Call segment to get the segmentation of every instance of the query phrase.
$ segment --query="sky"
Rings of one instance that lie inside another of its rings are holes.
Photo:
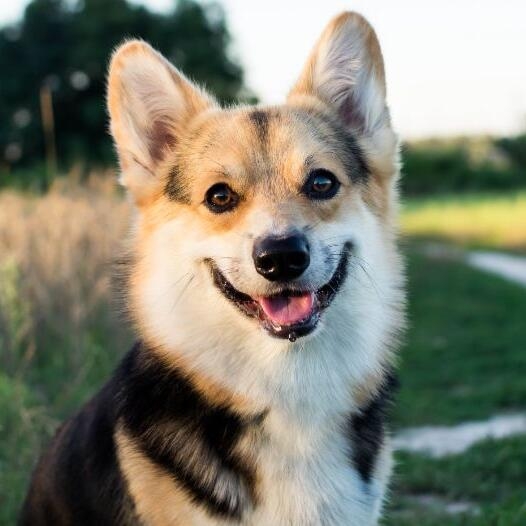
[[[526,0],[427,0],[221,0],[234,41],[232,51],[245,68],[247,83],[265,103],[280,103],[297,77],[312,46],[327,22],[342,10],[355,10],[366,16],[376,29],[383,51],[386,66],[388,97],[394,124],[403,138],[411,139],[423,137],[489,133],[499,135],[515,134],[526,129]],[[0,1],[0,24],[15,20],[20,16],[27,1],[23,0]],[[141,2],[156,10],[169,9],[174,0],[145,0]]]

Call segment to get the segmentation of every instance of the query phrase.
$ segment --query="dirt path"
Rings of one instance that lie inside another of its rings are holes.
[[[393,439],[393,444],[396,449],[424,453],[436,458],[464,452],[477,442],[490,438],[498,439],[517,434],[526,434],[526,414],[496,415],[487,421],[473,422],[466,422],[452,427],[438,426],[426,426],[401,430]],[[464,253],[458,249],[439,244],[429,244],[423,250],[429,257],[442,258],[451,258],[465,261],[471,266],[498,275],[522,286],[526,286],[526,257],[517,256],[498,252],[482,251],[473,251]]]
[[[487,421],[467,422],[454,426],[427,426],[416,428],[410,428],[400,431],[393,439],[393,445],[395,449],[423,453],[438,458],[449,455],[462,453],[478,442],[489,438],[500,439],[519,434],[526,434],[526,414],[495,415]]]
[[[526,287],[526,257],[517,256],[496,252],[489,252],[475,251],[467,253],[466,258],[467,263],[472,266],[498,275],[515,282]]]

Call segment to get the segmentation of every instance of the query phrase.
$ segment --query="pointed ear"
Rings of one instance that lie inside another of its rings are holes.
[[[315,46],[299,79],[289,94],[289,100],[304,95],[317,97],[335,111],[346,127],[357,130],[368,135],[373,135],[377,130],[390,125],[390,120],[386,102],[386,94],[384,65],[379,43],[375,33],[370,25],[361,15],[348,11],[336,17],[329,23]]]
[[[160,54],[144,42],[135,40],[121,45],[114,53],[109,67],[107,101],[110,118],[110,125],[121,167],[121,183],[128,188],[138,204],[156,193],[163,184],[158,174],[159,167],[169,154],[177,145],[183,131],[190,119],[213,105],[215,101],[188,80]]]

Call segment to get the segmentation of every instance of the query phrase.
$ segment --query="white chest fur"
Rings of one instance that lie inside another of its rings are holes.
[[[256,448],[258,500],[255,506],[246,512],[240,524],[244,526],[372,526],[376,524],[381,510],[386,485],[390,470],[390,451],[387,443],[378,455],[371,480],[366,482],[354,467],[352,459],[352,443],[346,433],[344,425],[328,425],[307,429],[274,414],[268,414],[265,427],[272,432],[265,441],[251,445]],[[209,524],[220,525],[228,522],[213,520]]]
[[[352,465],[349,453],[349,444],[341,434],[325,445],[319,445],[314,452],[305,451],[300,455],[295,455],[269,447],[263,450],[260,455],[260,476],[261,500],[253,512],[248,515],[244,524],[252,526],[268,524],[277,525],[328,525],[365,526],[375,524],[382,500],[383,492],[379,481],[364,482]]]

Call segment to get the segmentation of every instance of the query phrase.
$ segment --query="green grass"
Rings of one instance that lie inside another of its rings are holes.
[[[524,408],[526,401],[526,295],[524,289],[502,279],[453,261],[431,259],[412,252],[409,259],[409,331],[406,344],[401,354],[401,390],[395,412],[395,422],[398,427],[431,424],[452,424],[463,420],[484,418],[496,412]]]
[[[477,444],[464,453],[439,459],[430,459],[424,456],[404,453],[397,456],[398,462],[397,473],[393,481],[393,492],[386,525],[399,526],[420,526],[425,525],[448,526],[459,525],[480,526],[484,525],[517,526],[526,524],[526,439],[522,437],[513,437],[497,441],[488,440]],[[475,507],[475,511],[453,515],[445,513],[439,506],[433,507],[421,504],[417,496],[431,496],[442,502],[469,502]]]
[[[526,398],[526,295],[524,290],[503,280],[469,268],[458,262],[430,259],[409,247],[410,327],[406,344],[401,354],[400,371],[402,385],[393,417],[395,428],[428,424],[452,424],[467,420],[486,418],[498,412],[524,409]],[[517,526],[526,524],[526,437],[517,437],[495,442],[488,441],[477,445],[464,454],[441,459],[430,459],[419,455],[399,454],[387,517],[384,524],[390,526]],[[42,443],[49,437],[57,422],[101,383],[119,356],[107,350],[115,348],[111,328],[99,317],[94,317],[91,332],[81,335],[83,348],[82,374],[70,377],[73,384],[67,393],[60,388],[68,374],[63,345],[53,346],[51,335],[35,343],[46,363],[37,358],[25,367],[24,356],[14,353],[0,378],[0,525],[14,524],[17,511],[24,494],[29,474]],[[430,496],[444,502],[469,501],[481,509],[478,515],[447,515],[441,507],[422,504],[418,496]],[[11,308],[16,311],[10,322],[23,326],[25,307],[11,294]],[[107,316],[107,310],[103,310],[100,316]]]
[[[486,418],[499,412],[523,410],[526,402],[526,293],[524,289],[493,276],[472,269],[459,262],[430,259],[411,250],[409,261],[409,311],[411,327],[401,357],[401,388],[393,416],[395,428],[431,424],[445,425]],[[386,526],[517,526],[526,524],[526,437],[521,436],[495,442],[489,441],[478,444],[463,454],[437,459],[406,453],[397,453],[397,466],[386,522]],[[477,515],[470,514],[448,515],[442,507],[421,503],[421,496],[430,497],[438,502],[471,502],[480,509]]]
[[[436,239],[474,248],[488,248],[522,252],[526,252],[526,190],[503,193],[476,193],[461,195],[437,196],[421,198],[410,198],[404,204],[401,221],[403,231],[409,236],[427,239]]]
[[[503,440],[489,440],[476,444],[465,453],[431,460],[427,457],[418,455],[400,454],[396,490],[402,494],[419,494],[432,493],[454,500],[465,500],[477,502],[494,502],[526,497],[525,477],[526,457],[526,440],[522,437],[511,437]]]
[[[25,493],[31,471],[41,449],[49,440],[59,423],[89,398],[111,372],[116,361],[128,344],[128,338],[111,314],[108,302],[103,300],[94,306],[85,327],[89,326],[90,330],[72,330],[71,320],[62,318],[55,326],[51,323],[38,327],[38,318],[44,316],[41,312],[34,316],[28,298],[22,292],[24,282],[21,274],[11,261],[0,262],[0,301],[0,525],[13,525]],[[49,310],[57,309],[55,305],[50,305]]]

